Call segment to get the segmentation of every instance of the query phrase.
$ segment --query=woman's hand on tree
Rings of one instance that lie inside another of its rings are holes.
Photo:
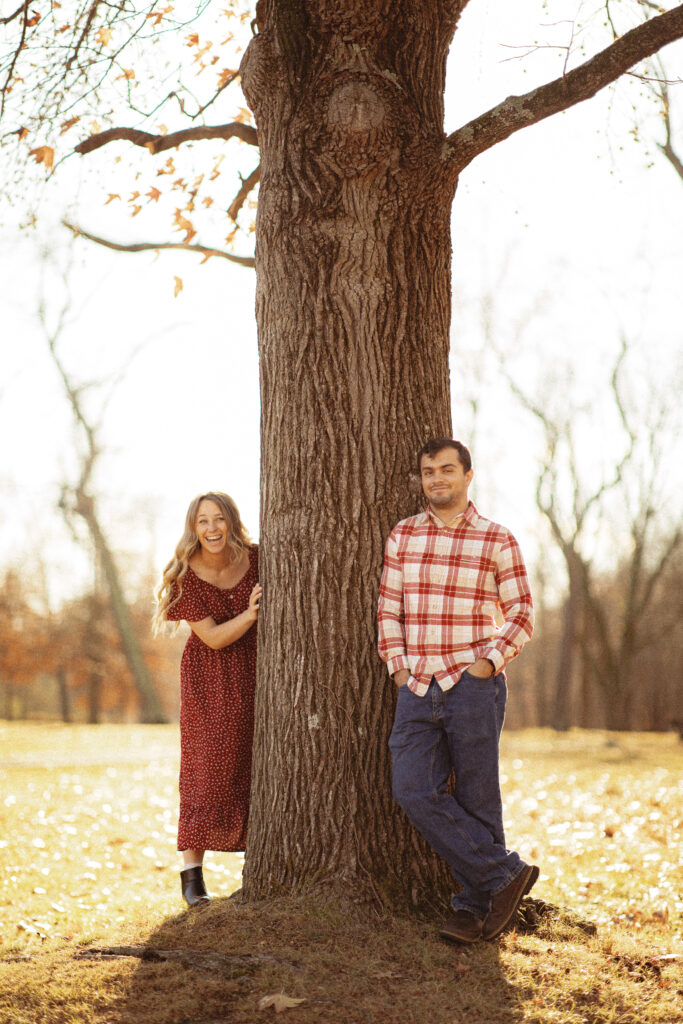
[[[252,590],[249,600],[248,611],[253,617],[254,621],[257,620],[260,607],[260,602],[262,595],[262,589],[260,584],[256,584]]]

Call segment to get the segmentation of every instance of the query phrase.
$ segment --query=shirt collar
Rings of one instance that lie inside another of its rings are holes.
[[[455,520],[451,526],[447,526],[428,504],[424,512],[425,517],[425,521],[430,521],[439,529],[454,529],[463,524],[475,527],[479,516],[476,508],[471,500],[470,500],[463,514]]]

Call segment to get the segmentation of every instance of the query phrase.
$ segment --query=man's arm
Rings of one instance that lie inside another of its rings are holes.
[[[389,673],[395,677],[395,681],[399,686],[409,678],[410,673],[406,650],[404,621],[403,576],[401,564],[399,560],[396,538],[393,531],[387,541],[378,602],[378,649],[380,657],[386,662]]]
[[[533,636],[534,614],[530,587],[524,560],[519,546],[513,535],[509,533],[500,550],[496,568],[496,581],[498,586],[500,606],[504,617],[504,622],[498,631],[492,646],[485,652],[484,657],[494,663],[496,671],[500,672],[506,663],[518,655],[524,644]]]

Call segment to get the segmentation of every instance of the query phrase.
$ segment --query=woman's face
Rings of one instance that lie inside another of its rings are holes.
[[[201,546],[207,553],[216,554],[221,553],[226,547],[229,534],[228,523],[219,506],[210,499],[205,499],[200,503],[195,524],[195,530]]]

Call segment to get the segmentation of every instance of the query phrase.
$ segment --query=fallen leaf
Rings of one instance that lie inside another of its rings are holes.
[[[281,993],[277,993],[272,995],[262,997],[258,1004],[258,1009],[263,1010],[272,1006],[278,1014],[287,1009],[298,1005],[305,1001],[303,998],[299,999],[293,998]]]

